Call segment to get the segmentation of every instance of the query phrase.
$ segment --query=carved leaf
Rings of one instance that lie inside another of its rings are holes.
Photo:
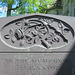
[[[10,36],[13,36],[14,35],[14,31],[15,30],[11,29],[9,31]]]
[[[15,43],[16,39],[17,38],[13,37],[11,39],[12,43]]]
[[[8,34],[3,37],[6,39],[10,39],[10,38],[9,34]]]
[[[15,25],[20,26],[22,25],[21,22],[17,22],[16,24],[15,22]]]
[[[65,27],[64,32],[66,32],[66,33],[70,31],[67,27],[66,29]]]
[[[63,27],[63,23],[61,22],[59,22],[58,27],[62,29]]]

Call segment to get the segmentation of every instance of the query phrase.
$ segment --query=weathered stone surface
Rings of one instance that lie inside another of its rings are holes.
[[[75,19],[74,17],[60,16],[55,15],[39,14],[32,14],[28,15],[24,15],[12,17],[2,18],[0,20],[0,74],[3,75],[74,75],[75,73],[75,59],[74,61],[75,55],[75,36],[74,38],[75,32]]]
[[[66,58],[67,54],[68,53],[63,54],[63,53],[58,54],[60,53],[10,53],[10,54],[8,53],[6,54],[0,54],[0,74],[3,75],[73,75],[72,72],[72,65],[71,58],[68,58],[67,60],[63,59]],[[60,70],[61,69],[63,70]]]

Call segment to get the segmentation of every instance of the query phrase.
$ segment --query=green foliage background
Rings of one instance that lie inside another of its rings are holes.
[[[48,8],[47,9],[47,5],[50,5],[56,1],[57,0],[0,0],[2,6],[7,6],[8,10],[7,11],[7,16],[11,16],[11,12],[12,10],[16,12],[14,13],[17,13],[18,11],[18,15],[23,14],[27,14],[36,13],[46,13]],[[16,5],[16,7],[14,8],[11,6]],[[17,14],[14,14],[16,15],[17,15]]]

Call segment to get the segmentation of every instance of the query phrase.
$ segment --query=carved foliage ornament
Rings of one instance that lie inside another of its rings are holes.
[[[30,48],[36,46],[44,48],[53,49],[60,48],[65,46],[69,44],[72,40],[74,36],[74,32],[71,26],[66,23],[62,21],[51,17],[37,15],[35,16],[30,16],[21,18],[13,21],[5,25],[1,30],[1,38],[2,42],[9,46],[10,47],[17,49],[23,49]]]

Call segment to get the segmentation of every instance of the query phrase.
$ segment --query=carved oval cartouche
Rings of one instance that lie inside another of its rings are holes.
[[[74,37],[74,32],[71,26],[66,23],[62,21],[51,17],[37,15],[35,16],[30,16],[21,18],[13,21],[5,25],[1,30],[1,39],[3,43],[10,47],[17,49],[25,49],[30,48],[36,46],[49,49],[55,49],[63,47],[67,45],[71,42]]]

